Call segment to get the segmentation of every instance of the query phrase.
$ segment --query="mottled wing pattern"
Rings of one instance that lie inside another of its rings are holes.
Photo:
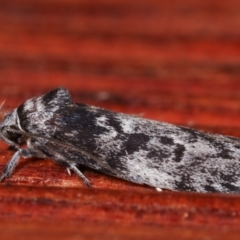
[[[43,126],[39,125],[34,127],[29,124],[25,125],[23,120],[21,124],[23,128],[32,133],[39,134],[39,131],[46,140],[36,138],[34,144],[48,156],[62,163],[70,161],[93,168],[110,175],[128,180],[136,183],[145,184],[155,187],[176,190],[180,190],[206,192],[240,192],[240,183],[238,179],[240,175],[240,165],[239,161],[240,151],[239,139],[230,138],[219,135],[213,135],[174,125],[148,120],[114,112],[82,104],[76,104],[68,101],[63,107],[59,107],[52,115],[44,118]],[[88,152],[90,156],[83,155],[81,151]],[[45,133],[41,133],[44,128]],[[95,159],[91,158],[92,155]]]
[[[72,168],[84,180],[75,165],[84,165],[104,173],[136,183],[149,185],[153,187],[166,189],[205,192],[240,193],[240,148],[239,139],[230,137],[205,133],[187,128],[118,113],[82,104],[73,103],[69,93],[66,89],[60,87],[42,96],[30,99],[25,102],[6,116],[1,123],[0,137],[10,145],[19,148],[5,167],[1,179],[10,176],[21,156],[26,157],[49,157],[56,161]],[[26,139],[28,148],[21,149],[20,146]]]

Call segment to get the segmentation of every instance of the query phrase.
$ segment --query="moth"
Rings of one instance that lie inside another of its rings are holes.
[[[86,166],[103,173],[135,183],[148,185],[159,190],[166,189],[181,191],[236,193],[240,193],[240,139],[226,136],[211,134],[194,130],[189,128],[137,117],[79,103],[73,103],[69,91],[62,87],[59,87],[42,96],[29,99],[4,117],[0,124],[0,138],[8,144],[17,150],[8,162],[0,176],[0,181],[12,174],[21,157],[26,158],[50,158],[54,161],[63,165],[77,174],[87,186],[92,185],[81,171],[81,166]]]

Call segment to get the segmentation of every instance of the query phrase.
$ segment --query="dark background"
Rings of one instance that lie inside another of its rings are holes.
[[[16,107],[25,100],[31,97],[42,94],[58,86],[64,86],[70,90],[73,100],[131,114],[138,114],[144,117],[192,127],[198,129],[240,137],[240,1],[236,0],[225,1],[221,0],[204,1],[178,0],[169,1],[149,0],[95,0],[91,1],[63,0],[13,0],[0,2],[0,102],[7,100],[1,110],[2,115]],[[94,189],[87,189],[75,175],[68,176],[64,168],[49,161],[30,160],[22,160],[11,178],[5,180],[0,186],[0,232],[6,238],[16,238],[20,236],[38,239],[46,238],[95,239],[111,238],[118,239],[152,239],[162,237],[167,240],[176,237],[180,239],[238,239],[240,218],[240,198],[235,195],[176,193],[166,191],[159,193],[152,189],[144,186],[139,186],[109,177],[90,170],[85,171],[87,177],[93,182]],[[4,144],[0,143],[0,170],[13,153]]]

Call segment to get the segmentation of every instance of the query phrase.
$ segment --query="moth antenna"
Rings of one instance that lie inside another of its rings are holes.
[[[7,99],[3,100],[3,101],[0,106],[0,110],[1,108],[4,104],[6,100]]]
[[[69,174],[70,177],[71,175],[71,169],[67,167],[66,169],[68,174]]]
[[[4,104],[6,100],[6,99],[1,103],[0,108],[0,115],[2,115],[2,107]]]
[[[6,100],[6,99],[1,103],[0,108],[0,112],[1,110],[1,109],[4,104]]]

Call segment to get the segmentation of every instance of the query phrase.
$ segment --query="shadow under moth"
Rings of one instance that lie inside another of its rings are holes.
[[[50,158],[76,173],[88,187],[92,185],[80,170],[80,166],[86,166],[103,173],[135,183],[148,185],[159,190],[166,189],[181,191],[236,193],[240,193],[240,139],[236,138],[197,131],[189,128],[141,118],[83,104],[73,102],[67,89],[59,87],[42,96],[29,99],[4,117],[0,125],[0,138],[8,144],[16,149],[16,151],[3,170],[0,176],[0,181],[12,174],[21,157],[28,158]],[[27,148],[20,148],[26,143]]]

